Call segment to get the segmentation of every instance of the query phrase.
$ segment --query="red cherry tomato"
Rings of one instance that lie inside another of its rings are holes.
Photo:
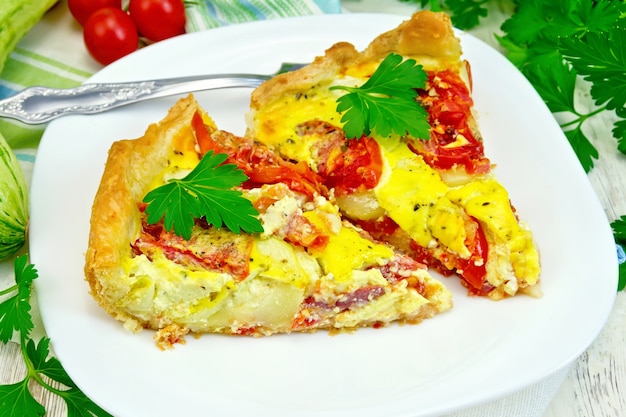
[[[104,65],[108,64],[134,51],[138,48],[139,37],[135,26],[130,16],[121,9],[111,7],[107,7],[96,11],[86,21],[83,32],[84,41],[88,51],[95,60]]]
[[[129,5],[129,13],[136,25],[140,34],[148,40],[155,42],[186,33],[185,32],[185,24],[186,20],[183,0],[130,0]]]
[[[84,26],[87,20],[91,14],[100,9],[106,7],[115,7],[121,9],[122,5],[121,0],[68,0],[68,7],[72,15],[81,26]]]

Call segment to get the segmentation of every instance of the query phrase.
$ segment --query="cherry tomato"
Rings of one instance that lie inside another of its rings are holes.
[[[148,40],[155,42],[185,33],[185,24],[186,20],[183,0],[130,0],[129,5],[129,13],[136,25],[140,34]]]
[[[83,32],[84,41],[87,48],[92,57],[101,64],[106,65],[134,51],[138,48],[139,37],[135,26],[130,16],[121,9],[111,7],[107,7],[96,11],[86,21]]]
[[[115,7],[121,9],[122,5],[121,0],[68,0],[68,7],[72,15],[81,26],[84,26],[87,20],[92,13],[104,7]]]

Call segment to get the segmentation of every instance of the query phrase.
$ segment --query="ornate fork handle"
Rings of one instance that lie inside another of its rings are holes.
[[[267,75],[251,74],[216,74],[134,82],[112,83],[88,83],[74,88],[64,89],[56,89],[38,86],[30,87],[11,97],[0,101],[0,117],[6,117],[16,119],[28,124],[41,124],[62,116],[72,114],[92,114],[102,112],[122,106],[150,99],[198,91],[215,89],[245,87],[253,88],[272,77]]]

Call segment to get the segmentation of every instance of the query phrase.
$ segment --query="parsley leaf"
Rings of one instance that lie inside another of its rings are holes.
[[[148,204],[146,210],[148,223],[156,223],[162,219],[166,230],[173,230],[178,235],[186,239],[190,238],[195,219],[204,217],[208,223],[219,229],[224,225],[234,233],[238,233],[242,230],[249,233],[262,232],[263,228],[257,217],[258,213],[250,201],[243,197],[241,192],[232,188],[241,185],[248,178],[235,164],[223,164],[227,158],[227,154],[215,153],[211,150],[206,154],[195,168],[184,179],[175,179],[151,191],[145,196],[143,201]]]
[[[626,215],[622,215],[619,219],[612,221],[611,225],[616,243],[626,245]]]
[[[451,12],[451,20],[455,26],[461,29],[470,29],[479,25],[480,19],[488,15],[488,10],[485,6],[490,0],[446,0],[445,4]]]
[[[66,386],[71,387],[76,386],[62,367],[59,361],[55,357],[51,357],[49,349],[50,339],[45,337],[36,344],[33,340],[28,340],[26,346],[26,354],[32,365],[38,372],[52,379],[61,383]]]
[[[14,268],[16,280],[16,285],[0,293],[1,294],[16,291],[15,295],[7,299],[0,304],[0,342],[7,343],[12,337],[15,331],[21,332],[23,336],[27,337],[34,326],[30,312],[31,307],[29,302],[31,293],[31,283],[37,276],[37,272],[32,265],[27,264],[27,259],[24,255],[23,257],[17,257],[14,263]]]
[[[622,108],[620,109],[616,109],[616,114],[620,120],[614,123],[614,126],[612,131],[613,135],[618,141],[618,150],[626,155],[626,108]]]
[[[626,101],[626,27],[613,27],[607,32],[591,32],[580,38],[569,38],[561,40],[561,46],[564,56],[584,79],[592,83],[591,94],[597,105],[606,105],[607,109],[612,110],[625,107]]]
[[[430,135],[430,126],[428,122],[428,113],[417,101],[417,89],[425,86],[427,75],[421,65],[417,65],[414,59],[403,60],[402,56],[392,53],[387,56],[368,80],[361,87],[331,86],[331,90],[341,89],[348,92],[337,100],[337,109],[338,113],[344,113],[341,120],[344,124],[343,128],[347,138],[352,139],[358,139],[365,135],[370,135],[374,130],[379,136],[386,137],[393,133],[404,135],[408,134],[417,138],[428,139]]]
[[[596,161],[599,157],[599,153],[583,132],[580,123],[577,127],[571,130],[565,130],[564,133],[577,156],[585,172],[589,172],[593,168],[595,159]]]
[[[564,112],[577,113],[574,101],[574,95],[576,87],[577,73],[559,57],[553,57],[540,68],[527,69],[526,73],[528,78],[549,108],[551,112],[555,113]]]
[[[60,396],[65,401],[68,411],[68,417],[112,417],[110,414],[91,401],[74,383],[64,369],[58,359],[51,356],[49,346],[51,339],[44,337],[37,343],[28,337],[33,327],[33,322],[30,313],[30,301],[32,281],[38,277],[37,271],[24,255],[15,258],[14,263],[16,285],[0,292],[0,296],[15,293],[0,304],[0,329],[1,341],[6,344],[15,331],[19,332],[21,350],[27,371],[23,380],[18,382],[0,386],[0,408],[2,416],[13,417],[40,417],[46,414],[46,410],[32,395],[29,389],[30,383],[34,381],[51,393]],[[43,376],[59,383],[67,388],[58,388],[51,385]]]
[[[624,251],[626,244],[626,215],[622,215],[619,219],[615,220],[611,223],[611,226],[616,243],[620,246],[621,250]],[[626,288],[626,262],[622,262],[619,266],[618,292]]]
[[[0,408],[4,416],[11,417],[40,417],[44,415],[46,411],[42,405],[36,401],[28,389],[28,378],[17,383],[0,386]]]
[[[400,0],[408,3],[418,3],[424,9],[427,5],[430,10],[437,12],[442,11],[448,12],[451,16],[451,20],[455,27],[466,30],[471,29],[479,25],[480,19],[487,16],[489,12],[488,6],[491,0]],[[501,0],[497,3],[502,3]]]

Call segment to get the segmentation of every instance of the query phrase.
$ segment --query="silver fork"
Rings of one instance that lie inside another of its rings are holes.
[[[74,88],[58,89],[39,86],[28,87],[17,94],[6,99],[0,100],[0,116],[15,119],[28,124],[42,124],[62,116],[74,114],[92,114],[99,113],[123,106],[151,99],[196,91],[230,88],[238,88],[245,87],[254,88],[278,74],[298,69],[306,64],[283,63],[278,71],[274,74],[269,75],[253,74],[221,74],[192,76],[120,83],[87,83]]]

